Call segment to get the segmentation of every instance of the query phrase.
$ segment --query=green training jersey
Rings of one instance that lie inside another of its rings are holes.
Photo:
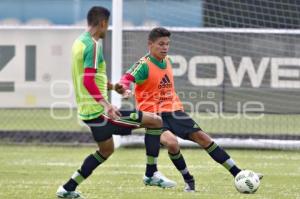
[[[97,71],[95,76],[95,80],[96,84],[100,91],[103,97],[107,100],[108,98],[107,89],[107,85],[106,64],[103,57],[103,53],[102,46],[95,40],[94,40],[89,32],[85,32],[76,39],[73,45],[72,50],[72,74],[73,84],[75,92],[79,118],[83,120],[88,120],[96,118],[101,115],[104,111],[104,107],[97,102],[89,93],[83,84],[84,70],[86,68],[95,68]]]
[[[162,69],[166,69],[167,65],[166,59],[169,59],[172,65],[172,61],[170,57],[168,55],[164,60],[163,58],[162,62],[159,61],[152,56],[148,54],[146,54],[146,55],[139,60],[139,61],[132,65],[126,73],[128,73],[134,76],[136,85],[137,84],[141,84],[146,80],[148,79],[149,73],[149,68],[147,64],[144,59],[145,58],[149,60],[157,66]]]

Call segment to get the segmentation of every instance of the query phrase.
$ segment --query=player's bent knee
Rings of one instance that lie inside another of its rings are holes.
[[[162,120],[160,116],[156,116],[155,114],[154,119],[153,128],[161,128],[162,126]]]
[[[172,153],[177,153],[179,150],[179,144],[177,139],[175,138],[177,137],[168,137],[168,138],[165,142],[166,147],[167,147],[169,152]]]
[[[161,128],[162,126],[162,121],[161,117],[155,114],[151,113],[144,113],[143,119],[142,121],[142,125],[147,128]]]
[[[173,154],[177,153],[180,149],[178,143],[170,143],[168,146],[168,151]]]

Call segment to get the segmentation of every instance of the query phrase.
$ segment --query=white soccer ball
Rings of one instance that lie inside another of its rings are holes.
[[[258,190],[260,183],[260,181],[258,175],[254,172],[250,170],[243,170],[237,174],[234,180],[235,186],[238,191],[242,193],[249,193],[253,194],[254,193]]]

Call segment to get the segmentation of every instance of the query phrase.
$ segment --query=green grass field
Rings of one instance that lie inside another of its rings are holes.
[[[184,154],[190,170],[196,179],[197,193],[185,193],[182,191],[184,184],[179,174],[168,158],[166,150],[161,150],[159,161],[159,168],[164,174],[177,182],[178,186],[173,189],[161,189],[157,187],[145,187],[142,183],[142,177],[144,170],[144,149],[124,149],[122,148],[117,150],[113,156],[104,164],[95,171],[92,176],[85,181],[79,188],[79,189],[87,199],[97,199],[101,198],[120,199],[180,199],[184,198],[191,199],[283,199],[300,199],[300,153],[297,151],[275,151],[231,150],[228,151],[240,166],[264,173],[265,176],[257,193],[250,195],[241,194],[236,191],[233,185],[233,179],[223,167],[213,162],[203,150],[187,149],[182,149],[182,153]],[[82,161],[88,154],[93,153],[95,149],[92,147],[58,147],[18,145],[0,145],[0,199],[51,199],[56,198],[55,194],[57,187],[70,177],[74,170],[80,166]]]
[[[266,114],[258,119],[254,119],[255,114],[249,118],[243,117],[239,117],[235,114],[224,114],[224,116],[211,115],[202,113],[204,114],[194,114],[193,117],[206,132],[215,133],[238,133],[236,134],[245,133],[268,134],[281,134],[300,135],[300,115],[290,115]],[[87,129],[77,121],[76,110],[55,110],[51,113],[50,109],[0,109],[0,129],[5,130],[23,130],[46,131],[87,131]],[[57,117],[56,119],[51,116],[51,114]]]

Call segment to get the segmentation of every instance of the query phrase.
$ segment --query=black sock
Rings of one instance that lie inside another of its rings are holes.
[[[160,141],[161,129],[148,129],[150,128],[146,129],[146,132],[144,140],[146,148],[147,162],[146,166],[146,170],[145,175],[148,177],[152,177],[155,171],[156,173],[157,169],[157,158],[159,154],[160,146]]]
[[[178,153],[174,154],[168,153],[171,160],[179,172],[181,172],[182,175],[185,181],[188,180],[194,179],[192,178],[194,177],[190,174],[185,162],[184,158],[179,150]]]
[[[64,190],[70,191],[74,191],[78,185],[76,181],[71,178],[67,181],[69,182],[67,182],[62,186],[66,189]]]
[[[90,154],[84,161],[80,169],[74,173],[67,183],[62,186],[68,191],[74,191],[79,184],[92,174],[93,170],[95,169],[102,163],[106,160],[97,150],[94,154]]]
[[[236,176],[241,170],[237,167],[235,163],[225,151],[215,143],[213,141],[206,149],[206,150],[211,157],[217,162],[222,165],[234,176]]]

